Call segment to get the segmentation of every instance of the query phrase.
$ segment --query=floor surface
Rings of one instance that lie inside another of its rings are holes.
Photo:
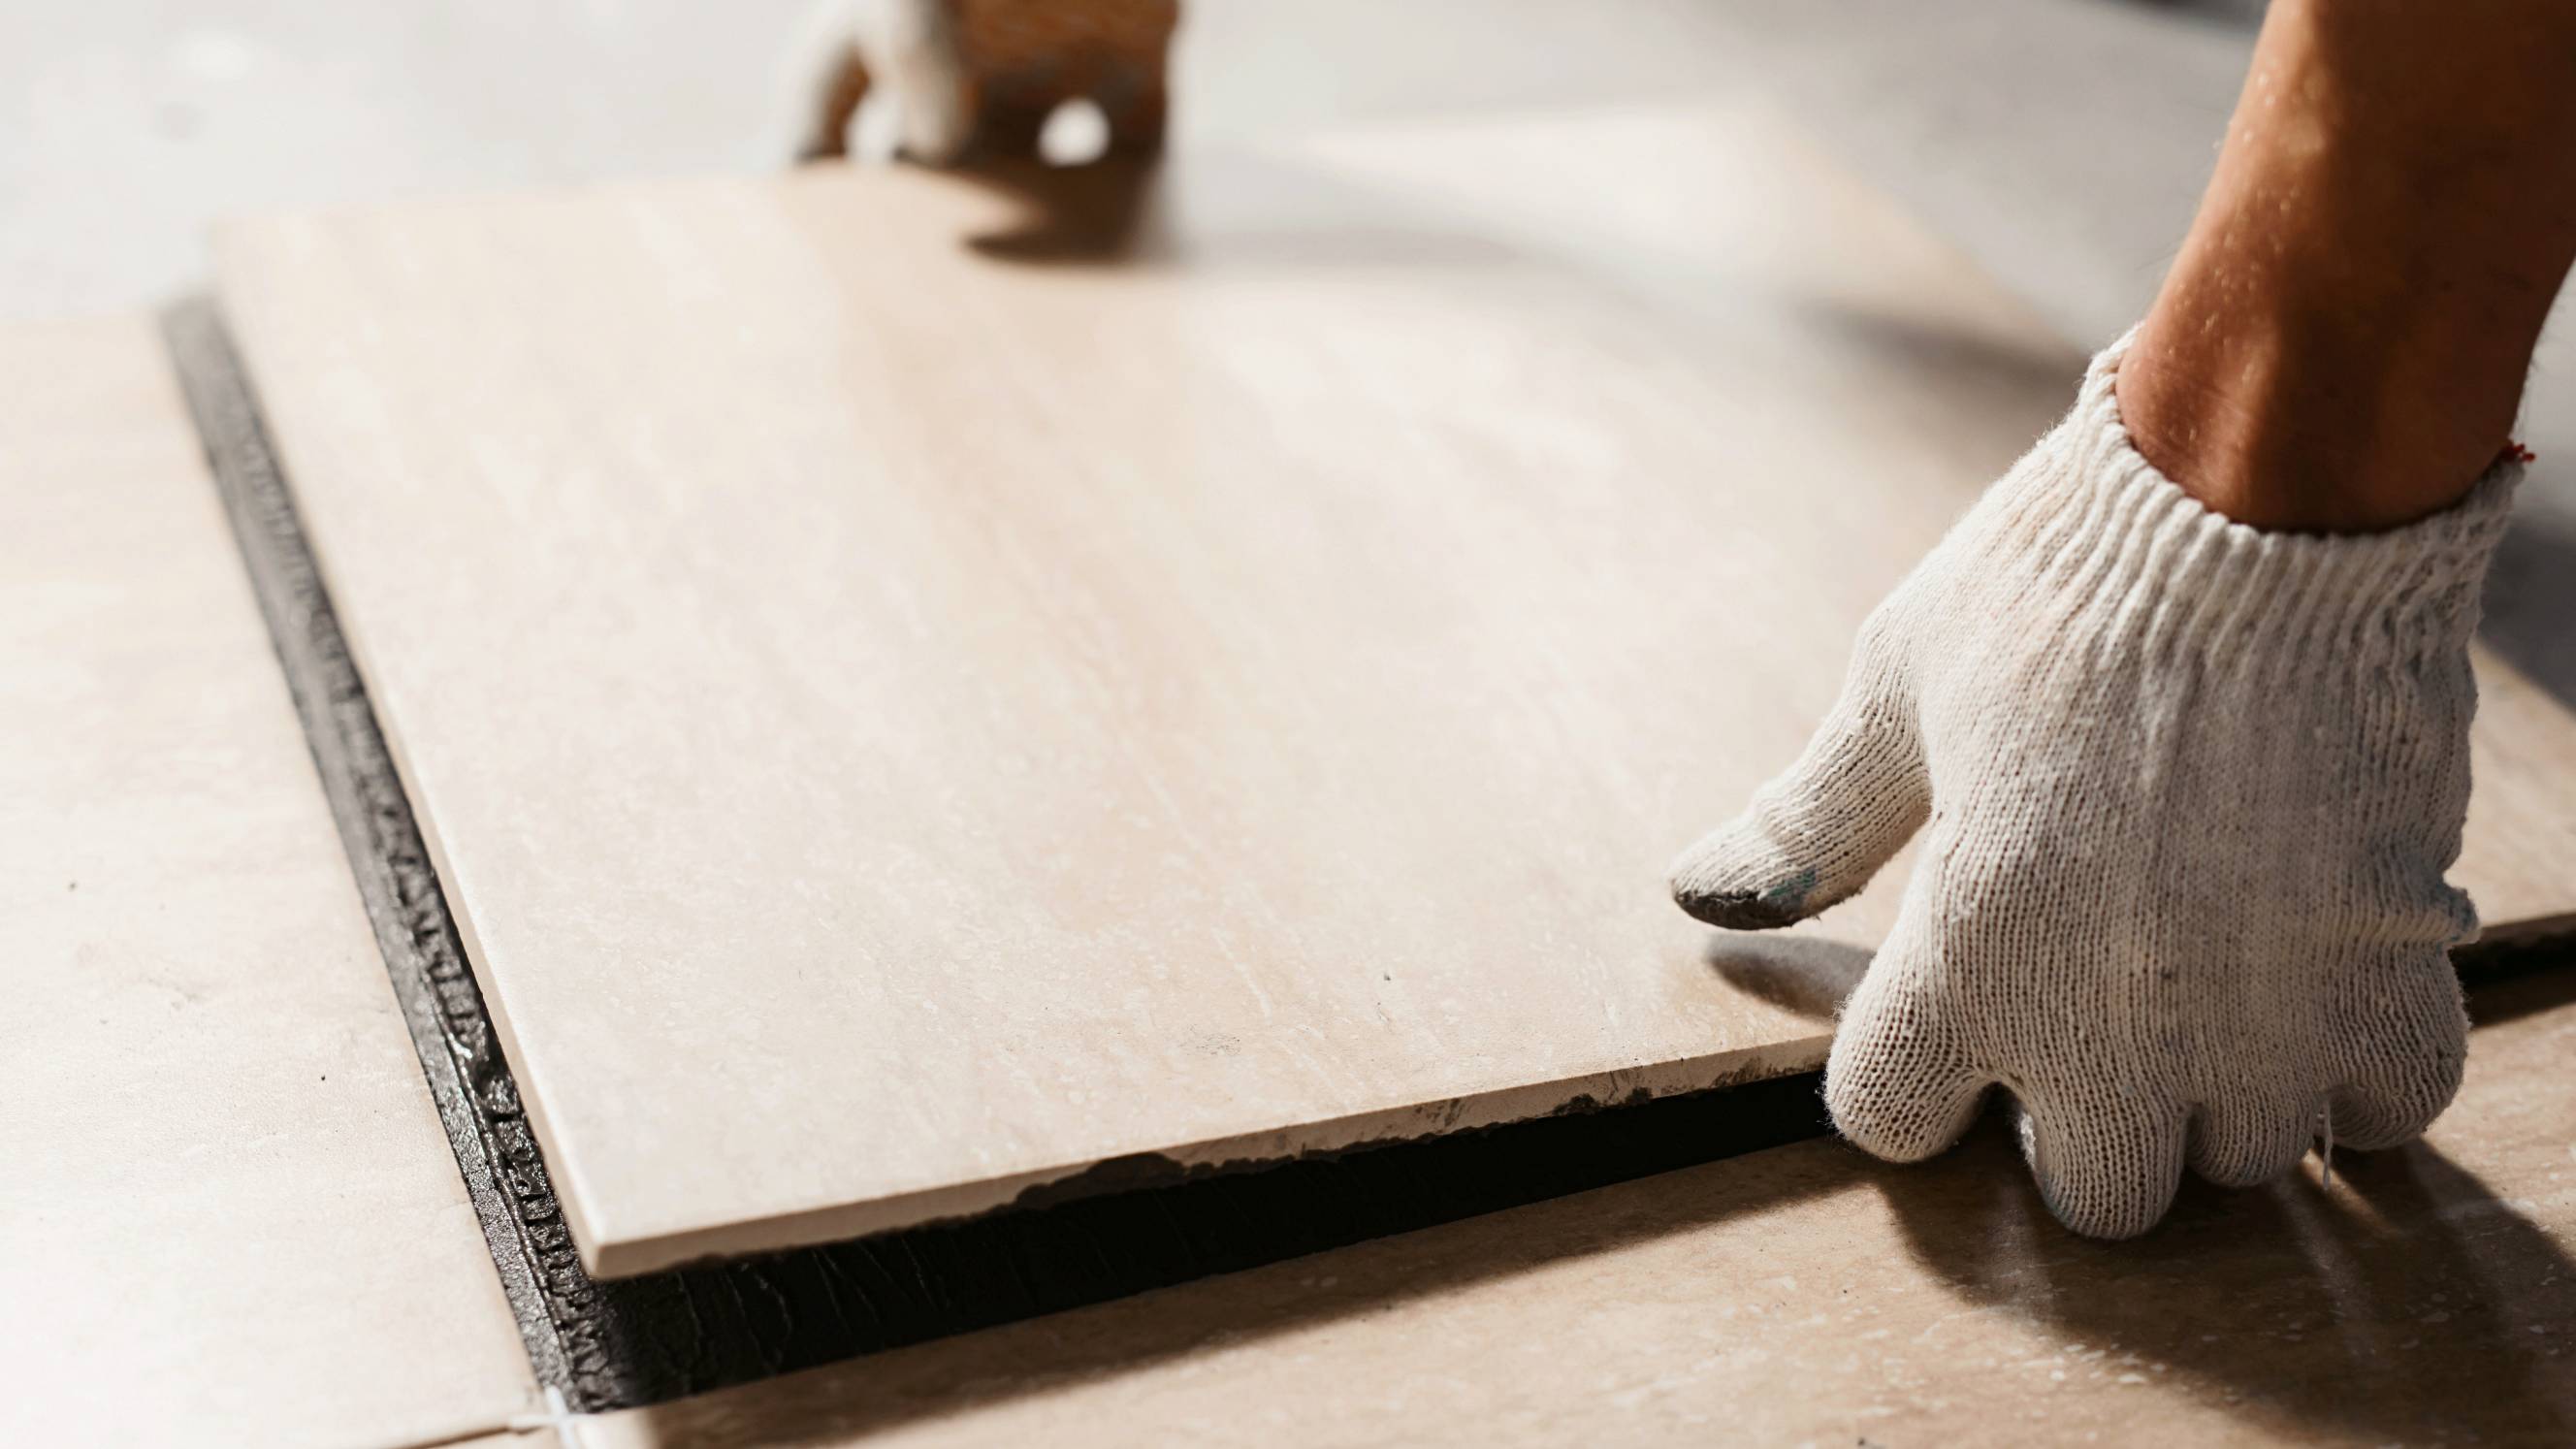
[[[0,1398],[0,1443],[408,1447],[501,1426],[536,1396],[528,1360],[395,1001],[157,330],[140,318],[0,329],[0,661],[0,919],[7,923],[8,1006],[0,1019],[0,1157],[10,1164],[0,1215],[0,1340],[11,1386]]]
[[[100,0],[76,5],[0,0],[0,320],[152,306],[204,279],[207,229],[220,217],[474,190],[775,168],[790,154],[797,121],[787,87],[811,0],[745,0],[717,7],[684,0],[418,0],[340,6],[299,0]],[[1499,7],[1474,0],[1421,0],[1395,9],[1357,0],[1280,7],[1259,0],[1195,0],[1181,44],[1179,115],[1186,136],[1213,140],[1300,126],[1526,102],[1666,96],[1720,76],[1731,66],[1723,16],[1688,0],[1621,0],[1614,6],[1518,1],[1498,26]]]
[[[0,0],[0,318],[148,306],[203,278],[206,231],[219,217],[470,190],[767,167],[784,155],[795,117],[783,86],[805,25],[809,0],[753,0],[716,8],[673,0],[416,0],[351,8],[271,0],[100,0],[79,6]],[[2250,41],[2242,0],[2196,5],[2136,0],[1990,0],[1972,7],[1927,7],[1894,0],[1786,7],[1763,0],[1409,0],[1322,0],[1285,9],[1261,0],[1191,0],[1175,71],[1183,144],[1501,107],[1668,99],[1719,85],[1757,85],[2026,294],[2081,343],[2104,341],[2136,316],[2188,218]]]
[[[840,1371],[670,1410],[617,1428],[646,1443],[841,1442],[855,1426],[962,1443],[1093,1409],[1198,1438],[1259,1427],[1242,1410],[1258,1394],[1324,1405],[1424,1338],[1482,1348],[1456,1373],[1370,1400],[1376,1411],[1540,1432],[1556,1387],[1658,1433],[1764,1401],[1789,1359],[1859,1416],[1804,1427],[1883,1440],[1886,1426],[1965,1424],[1986,1438],[2119,1438],[2146,1425],[2202,1436],[2451,1441],[2462,1424],[2502,1439],[2564,1440],[2566,1224],[2555,1153],[2573,1131],[2542,1093],[2505,1089],[2485,1067],[2430,1148],[2345,1168],[2342,1183],[2188,1200],[2176,1234],[2127,1257],[2048,1239],[1998,1142],[1906,1174],[1803,1148],[1790,1168],[1737,1177],[1691,1174],[1688,1197],[1606,1210],[1604,1194],[1494,1219],[1494,1236],[1431,1252],[1379,1244],[1354,1272],[1282,1268],[1180,1292],[1236,1291],[1201,1324],[1160,1297]],[[217,214],[610,177],[765,167],[782,132],[773,77],[802,3],[310,6],[275,3],[45,5],[0,3],[0,316],[47,316],[149,303],[206,275],[202,228]],[[2243,25],[2171,7],[2090,0],[2000,0],[1970,8],[1859,0],[1824,8],[1721,2],[1600,8],[1445,4],[1280,7],[1198,0],[1189,54],[1214,58],[1184,71],[1184,133],[1239,140],[1295,127],[1690,92],[1755,75],[1839,152],[1973,253],[2079,343],[2101,341],[2137,315],[2180,232],[2243,60]],[[2576,411],[2560,402],[2569,353],[2552,341],[2526,434],[2544,458],[2498,567],[2486,644],[2537,688],[2576,702],[2576,515],[2558,503],[2576,447]],[[1764,1300],[1744,1295],[1716,1340],[1705,1295],[1657,1296],[1733,1263],[1757,1284],[1767,1246],[1744,1233],[1791,1199],[1833,1216],[1860,1250]],[[2555,987],[2487,1003],[2481,1063],[2566,1049]],[[1592,1313],[1585,1287],[1631,1269],[1664,1332],[1639,1347],[1625,1312]],[[1964,1343],[1959,1393],[1918,1374],[1920,1350],[1888,1344]],[[1054,1368],[1036,1393],[1000,1388],[990,1355]],[[1978,1407],[2023,1400],[2046,1417],[2006,1431]],[[1570,1328],[1533,1342],[1515,1290]],[[2239,1295],[2202,1258],[2216,1239],[2253,1288]],[[1411,59],[1427,41],[1456,62],[1433,77]],[[2254,1325],[2240,1335],[2187,1332],[2208,1319]],[[156,1401],[125,1396],[140,1424]]]

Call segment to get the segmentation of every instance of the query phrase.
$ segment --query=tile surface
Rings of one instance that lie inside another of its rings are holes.
[[[2563,1070],[2576,1045],[2576,979],[2560,974],[2482,992],[2477,1031],[2464,1095],[2423,1144],[2388,1155],[2339,1154],[2331,1187],[2316,1172],[2246,1193],[2187,1187],[2175,1219],[2144,1240],[2111,1246],[2074,1239],[2046,1217],[2001,1130],[1925,1166],[1888,1167],[1832,1141],[1802,1144],[1073,1313],[605,1419],[584,1427],[591,1449],[828,1449],[859,1444],[949,1449],[1031,1443],[1353,1446],[1407,1444],[2552,1444],[2576,1436],[2576,1104]]]
[[[1793,753],[1834,694],[1853,626],[1958,509],[2061,410],[2079,362],[1955,257],[1753,110],[1683,107],[1465,123],[1186,155],[1150,188],[1102,172],[962,179],[903,171],[651,186],[269,221],[236,227],[220,243],[222,293],[588,1262],[610,1275],[977,1211],[1114,1158],[1232,1161],[1433,1131],[1815,1062],[1823,1028],[1712,969],[1712,939],[1661,899],[1663,861]],[[1817,928],[1866,945],[1892,910],[1894,878]]]
[[[129,319],[0,332],[0,494],[11,524],[0,532],[0,919],[7,922],[10,1000],[0,1019],[0,1156],[11,1166],[0,1204],[1,1443],[407,1445],[500,1427],[532,1398],[528,1363],[393,999],[232,540],[150,323]]]

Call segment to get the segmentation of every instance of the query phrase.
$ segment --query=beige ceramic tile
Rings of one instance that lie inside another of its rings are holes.
[[[935,1449],[1025,1445],[1561,1445],[2563,1444],[2576,1440],[2576,1109],[2565,1068],[2576,1047],[2576,977],[2489,992],[2488,1014],[2524,1013],[2476,1033],[2467,1090],[2425,1144],[2390,1155],[2339,1154],[2331,1188],[2315,1170],[2269,1189],[2231,1193],[2194,1183],[2171,1223],[2142,1241],[2108,1246],[2072,1238],[2046,1217],[2000,1131],[1928,1166],[1887,1167],[1831,1141],[1787,1148],[585,1425],[589,1449],[839,1449],[860,1444]]]
[[[2079,365],[1980,277],[1758,113],[1703,107],[1469,124],[1181,158],[1149,189],[1098,173],[975,180],[905,171],[662,185],[253,223],[223,238],[221,282],[315,541],[590,1263],[613,1274],[980,1210],[1111,1157],[1233,1160],[1424,1132],[1813,1063],[1822,1027],[1732,987],[1660,888],[1664,861],[1794,753],[1836,689],[1853,626],[1955,512],[2062,409]],[[1887,886],[1828,916],[1820,934],[1868,944],[1893,905]]]
[[[153,328],[139,319],[0,332],[0,696],[0,920],[7,923],[8,1008],[0,1011],[0,1316],[0,1444],[404,1445],[497,1427],[529,1402],[529,1366],[389,987],[269,643]]]

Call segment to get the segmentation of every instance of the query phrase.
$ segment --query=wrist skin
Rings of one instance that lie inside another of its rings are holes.
[[[2276,0],[2203,207],[2118,376],[2121,408],[2139,452],[2204,505],[2236,521],[2281,532],[2360,533],[2399,527],[2455,504],[2508,446],[2532,349],[2576,248],[2576,88],[2501,75],[2460,32],[2484,27],[2491,43],[2563,51],[2576,67],[2576,8],[2502,0],[2485,7],[2395,6]]]

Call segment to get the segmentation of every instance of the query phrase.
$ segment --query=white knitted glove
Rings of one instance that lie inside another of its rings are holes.
[[[1930,833],[1894,930],[1845,1008],[1826,1072],[1825,1098],[1842,1134],[1878,1156],[1909,1162],[1940,1152],[1965,1129],[1990,1084],[2019,1099],[2024,1147],[2048,1206],[2077,1232],[2116,1238],[2145,1231],[2166,1212],[2185,1162],[2221,1184],[2253,1184],[2291,1169],[2316,1137],[2368,1149],[2411,1140],[2445,1107],[2461,1079],[2467,1028],[2447,949],[2475,933],[2471,903],[2443,879],[2461,844],[2474,690],[2467,650],[2481,580],[2521,469],[2507,458],[2449,511],[2386,534],[2335,537],[2268,533],[2213,515],[2143,460],[2121,426],[2112,381],[2124,340],[2093,362],[2074,410],[1966,515],[1863,626],[1843,697],[1799,761],[1675,864],[1672,890],[1685,911],[1720,927],[1790,925],[1854,893],[1929,818]]]

